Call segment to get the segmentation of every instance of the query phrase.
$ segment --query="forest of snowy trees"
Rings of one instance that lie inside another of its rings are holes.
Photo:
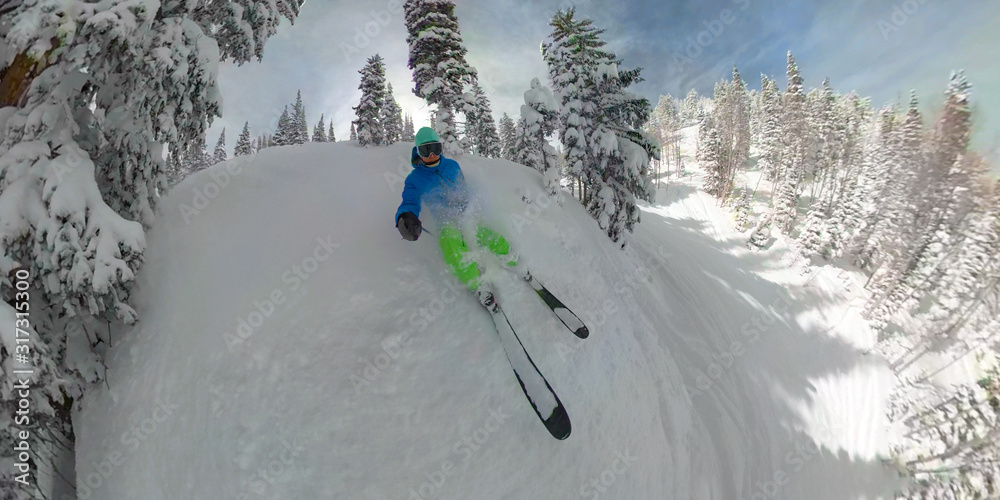
[[[926,124],[914,93],[906,104],[875,108],[868,98],[833,91],[830,80],[807,92],[792,53],[788,53],[785,91],[780,93],[777,82],[763,75],[759,92],[748,90],[738,71],[716,85],[711,103],[676,116],[675,123],[690,124],[691,111],[699,113],[698,159],[706,173],[704,189],[733,210],[738,230],[751,230],[747,244],[754,248],[769,246],[774,232],[794,241],[805,256],[851,266],[869,275],[865,315],[880,334],[878,348],[900,373],[924,355],[932,352],[955,360],[1000,347],[996,338],[1000,323],[1000,187],[985,158],[969,148],[973,116],[970,104],[971,87],[961,71],[953,73],[933,122]],[[930,375],[907,381],[898,391],[893,418],[909,427],[908,441],[893,448],[900,466],[919,481],[919,487],[905,495],[909,498],[995,498],[1000,486],[992,482],[1000,475],[1000,381],[994,373],[975,384],[934,391],[912,403]],[[673,102],[666,109],[688,108],[690,97],[681,104]],[[754,201],[763,208],[752,222]],[[771,189],[765,194],[759,191],[764,180]],[[753,179],[757,182],[740,184],[738,179]]]
[[[958,359],[1000,347],[1000,183],[985,156],[970,149],[972,86],[956,71],[927,119],[914,93],[907,102],[877,107],[866,97],[835,91],[830,80],[808,90],[790,51],[783,91],[772,77],[762,75],[759,90],[749,88],[737,69],[716,85],[711,99],[691,91],[682,100],[664,96],[655,105],[628,90],[641,81],[641,68],[627,69],[603,38],[605,32],[571,9],[554,12],[540,53],[548,74],[526,76],[519,115],[494,117],[490,97],[468,59],[453,1],[407,0],[403,6],[414,94],[427,103],[447,154],[504,158],[540,171],[549,195],[569,189],[610,239],[621,246],[640,219],[638,201],[652,199],[661,171],[684,174],[680,129],[698,126],[697,160],[706,174],[704,189],[733,210],[736,228],[747,233],[747,246],[762,250],[783,237],[811,258],[857,269],[868,276],[865,316],[879,333],[878,349],[900,374],[928,352]],[[27,270],[34,344],[26,364],[15,359],[14,333],[1,332],[0,363],[7,374],[21,363],[35,368],[31,404],[37,419],[38,466],[54,470],[60,455],[73,454],[73,413],[88,388],[105,378],[103,359],[112,344],[111,331],[139,320],[129,300],[159,198],[185,177],[230,158],[224,129],[210,151],[204,133],[222,110],[216,79],[220,60],[241,64],[259,58],[282,18],[294,22],[305,0],[240,0],[238,9],[221,3],[164,2],[152,13],[140,1],[71,2],[0,2],[0,131],[0,210],[6,217],[0,227],[0,329],[15,325],[15,277]],[[947,389],[929,385],[928,376],[908,378],[895,396],[890,417],[910,429],[905,442],[893,444],[894,462],[917,481],[905,498],[996,498],[1000,492],[1000,376],[996,370],[976,383]],[[348,136],[367,148],[414,140],[414,119],[397,103],[382,57],[373,53],[359,71],[360,94]],[[271,147],[336,141],[332,114],[322,113],[311,129],[301,91],[273,124],[243,124],[231,156],[246,156]],[[6,376],[0,385],[3,419],[13,421],[17,397],[13,380]],[[12,461],[13,427],[1,426],[0,460]],[[12,492],[15,479],[6,468],[0,472],[0,490]],[[34,484],[30,498],[45,498]]]
[[[250,123],[246,121],[234,147],[233,156],[249,155],[270,147],[301,144],[308,142],[336,142],[332,120],[327,127],[323,113],[310,133],[307,123],[306,110],[300,90],[289,112],[289,105],[285,107],[276,125],[274,133],[264,133],[251,140]],[[166,187],[172,187],[189,175],[229,159],[226,141],[226,132],[223,128],[211,155],[208,151],[206,143],[203,138],[193,143],[186,149],[172,149],[166,154],[165,163]]]
[[[243,0],[241,9],[228,9],[228,3],[164,2],[152,11],[142,2],[3,1],[0,28],[0,130],[0,212],[5,216],[0,227],[0,339],[2,421],[13,422],[18,404],[32,407],[32,468],[54,471],[66,455],[72,457],[74,442],[73,413],[90,386],[105,377],[103,359],[112,344],[112,325],[131,324],[138,319],[129,299],[159,195],[167,189],[167,156],[196,151],[198,164],[210,161],[204,136],[211,120],[221,114],[221,99],[216,81],[220,60],[242,64],[262,57],[266,41],[274,34],[281,19],[296,20],[302,0]],[[24,475],[25,485],[14,474],[16,427],[4,425],[0,427],[0,490],[18,498],[47,498],[34,473]],[[16,390],[12,370],[31,366],[31,395]],[[19,311],[32,310],[31,322],[19,321],[15,331],[15,302]],[[18,349],[13,339],[27,334],[32,340],[30,350]]]

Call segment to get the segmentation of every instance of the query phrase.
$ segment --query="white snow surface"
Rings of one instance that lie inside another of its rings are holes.
[[[626,499],[846,499],[890,496],[897,484],[877,456],[885,449],[885,403],[892,377],[881,361],[863,354],[869,342],[833,271],[809,282],[772,253],[750,253],[722,210],[688,178],[660,190],[658,204],[642,205],[642,220],[623,251],[610,241],[575,199],[546,199],[538,172],[503,160],[458,157],[475,199],[471,215],[505,234],[535,276],[587,323],[591,337],[577,340],[526,284],[477,251],[520,338],[567,408],[574,430],[565,442],[550,437],[520,391],[488,314],[447,272],[435,237],[426,233],[417,242],[402,241],[393,225],[411,145],[364,149],[350,141],[273,148],[225,162],[186,179],[162,202],[133,298],[141,321],[117,341],[108,359],[108,381],[89,392],[77,421],[77,479],[81,499],[400,499],[603,498]],[[437,226],[425,215],[424,226],[437,235]]]

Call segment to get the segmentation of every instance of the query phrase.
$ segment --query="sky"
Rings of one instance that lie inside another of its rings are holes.
[[[874,106],[907,102],[910,89],[915,89],[928,120],[939,112],[951,71],[963,68],[973,88],[972,100],[975,112],[973,147],[994,157],[1000,146],[1000,59],[1000,2],[993,0],[671,0],[602,0],[492,1],[456,0],[456,11],[470,64],[477,69],[497,120],[504,112],[516,118],[532,77],[547,78],[539,47],[551,31],[547,21],[559,9],[575,7],[579,16],[591,18],[597,27],[605,29],[604,39],[626,68],[642,67],[644,81],[631,88],[654,104],[662,94],[684,97],[691,89],[710,96],[715,82],[730,77],[734,64],[750,87],[760,89],[760,74],[777,78],[781,89],[785,86],[786,52],[793,52],[808,89],[830,77],[833,89],[871,97]],[[337,139],[346,140],[359,96],[359,71],[368,57],[377,53],[385,59],[388,79],[403,110],[413,115],[417,127],[429,124],[429,107],[412,93],[412,73],[407,67],[406,29],[400,0],[349,2],[338,0],[307,0],[295,25],[285,22],[267,44],[262,62],[221,65],[218,80],[223,100],[223,117],[215,120],[208,134],[210,148],[225,126],[230,153],[245,121],[254,135],[274,129],[284,106],[294,103],[297,89],[302,91],[310,130],[324,113],[328,124],[332,116]]]

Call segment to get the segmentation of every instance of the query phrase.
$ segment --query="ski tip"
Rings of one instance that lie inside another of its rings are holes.
[[[574,333],[578,338],[584,339],[588,338],[589,334],[589,329],[585,326],[582,327],[577,329]]]
[[[548,419],[542,421],[552,436],[558,440],[564,440],[569,437],[571,430],[571,423],[565,408],[560,405],[553,412]]]

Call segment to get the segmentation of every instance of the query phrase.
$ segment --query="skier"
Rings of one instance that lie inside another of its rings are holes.
[[[455,160],[442,156],[442,145],[436,132],[429,127],[422,127],[416,134],[414,147],[411,154],[411,162],[413,169],[407,177],[402,194],[402,201],[396,213],[396,227],[405,240],[416,241],[423,230],[419,217],[422,203],[427,206],[439,228],[438,238],[445,262],[453,274],[474,293],[488,309],[494,302],[492,292],[487,284],[481,282],[478,264],[469,258],[468,249],[458,225],[468,205],[468,193],[466,183],[459,164]],[[499,256],[510,256],[509,266],[517,266],[517,257],[511,254],[509,245],[503,236],[478,223],[476,237],[477,243]]]
[[[482,282],[478,264],[469,257],[467,246],[458,225],[468,206],[468,191],[461,169],[456,161],[444,157],[438,135],[430,127],[423,127],[416,134],[411,159],[413,171],[407,176],[402,194],[402,201],[396,213],[396,226],[402,237],[409,241],[416,241],[423,230],[419,217],[422,203],[427,206],[439,228],[439,242],[445,262],[456,277],[476,294],[481,303],[490,313],[516,377],[533,410],[553,437],[562,440],[570,435],[571,423],[565,408],[552,388],[528,354],[499,303],[495,300],[490,285]],[[525,269],[519,267],[521,277],[530,285],[567,328],[580,338],[586,338],[589,333],[586,326]],[[502,236],[478,223],[476,235],[477,243],[499,256],[505,257],[509,266],[516,266],[518,258],[510,252],[509,244]]]

